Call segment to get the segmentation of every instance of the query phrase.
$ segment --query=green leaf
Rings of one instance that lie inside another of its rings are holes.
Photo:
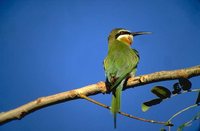
[[[161,129],[159,130],[161,131],[165,131],[167,130],[163,128]]]
[[[177,131],[183,131],[183,128],[190,126],[191,126],[193,121],[198,120],[200,119],[200,112],[198,112],[192,119],[187,122],[186,122],[179,126]]]
[[[198,95],[196,100],[196,104],[200,104],[200,92],[198,92]]]
[[[141,107],[142,107],[142,111],[145,112],[148,110],[149,110],[150,107],[146,105],[143,103]]]
[[[152,88],[151,91],[153,93],[157,96],[161,98],[162,99],[170,98],[171,94],[170,90],[162,86],[156,86]]]
[[[142,106],[142,111],[145,112],[148,110],[149,110],[149,109],[151,106],[159,104],[161,101],[162,103],[162,99],[158,98],[151,100],[143,103]]]
[[[194,116],[193,120],[197,120],[200,119],[200,112],[199,112]]]
[[[188,127],[190,123],[186,123],[182,124],[182,125],[178,127],[177,131],[183,131],[183,128],[187,127],[187,125]]]
[[[190,90],[192,86],[192,84],[188,79],[184,78],[180,78],[179,81],[180,84],[182,89],[185,90]]]

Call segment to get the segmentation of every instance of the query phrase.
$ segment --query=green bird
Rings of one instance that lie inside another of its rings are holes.
[[[109,92],[113,91],[112,92],[111,113],[113,114],[114,118],[114,128],[116,128],[116,120],[117,114],[120,110],[121,100],[121,95],[124,85],[129,77],[133,77],[136,73],[137,65],[139,61],[139,55],[137,50],[131,48],[131,46],[133,42],[133,37],[139,35],[148,34],[151,32],[131,32],[125,29],[121,28],[117,28],[112,30],[108,38],[108,52],[107,56],[104,60],[104,68],[106,76],[106,82]]]

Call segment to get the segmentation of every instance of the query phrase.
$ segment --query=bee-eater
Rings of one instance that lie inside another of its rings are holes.
[[[134,36],[145,34],[149,34],[151,32],[131,32],[125,29],[121,28],[117,28],[112,30],[108,38],[108,52],[107,56],[104,60],[104,66],[106,77],[106,82],[108,86],[108,90],[113,92],[112,93],[111,111],[114,117],[114,128],[116,128],[116,117],[118,112],[120,111],[121,97],[122,90],[127,79],[134,76],[136,71],[137,65],[139,61],[139,55],[137,50],[131,48],[133,41]]]

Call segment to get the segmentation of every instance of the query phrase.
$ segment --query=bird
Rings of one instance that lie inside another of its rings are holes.
[[[108,91],[108,92],[112,92],[112,97],[111,106],[110,110],[113,115],[114,119],[114,128],[116,128],[117,124],[116,120],[117,116],[117,114],[120,110],[121,102],[121,98],[122,90],[125,85],[128,78],[130,77],[134,77],[136,72],[138,63],[140,59],[139,54],[137,50],[131,48],[135,36],[146,34],[150,34],[152,32],[142,32],[144,31],[136,32],[132,32],[126,29],[122,28],[114,28],[110,33],[108,39],[108,53],[103,63],[106,77],[106,83]]]

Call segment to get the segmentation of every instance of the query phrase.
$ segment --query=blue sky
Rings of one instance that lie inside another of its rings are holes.
[[[39,97],[46,96],[73,89],[92,84],[105,79],[102,62],[107,54],[107,38],[109,33],[113,28],[122,27],[134,31],[152,31],[152,35],[136,37],[133,47],[139,51],[141,59],[138,68],[137,75],[141,75],[163,70],[171,70],[198,65],[200,57],[199,53],[200,45],[200,0],[156,0],[152,1],[146,0],[98,0],[87,0],[83,1],[79,0],[67,1],[45,0],[41,1],[37,0],[0,0],[0,89],[0,111],[6,111],[17,107]],[[84,100],[76,100],[48,107],[35,112],[18,121],[13,121],[0,127],[0,131],[23,131],[27,130],[32,131],[55,130],[64,131],[68,130],[103,131],[113,131],[113,118],[109,111]],[[141,110],[141,103],[155,97],[150,92],[151,87],[158,85],[163,85],[170,88],[175,81],[155,83],[124,91],[122,97],[122,110],[128,113],[141,117],[163,121],[169,119],[171,115],[184,108],[194,103],[197,94],[192,93],[178,96],[164,102],[158,106],[152,108],[144,114]],[[115,131],[133,130],[146,131],[146,129],[159,130],[162,126],[134,120],[118,115],[118,127]],[[178,117],[174,120],[175,126],[172,130],[175,130],[177,126],[190,119],[200,108],[196,108],[186,112]],[[101,94],[91,97],[101,102],[109,105],[111,100],[111,95],[104,95]],[[190,79],[194,88],[198,88],[200,84],[198,77]],[[197,130],[199,123],[197,122],[192,126],[186,130]]]

